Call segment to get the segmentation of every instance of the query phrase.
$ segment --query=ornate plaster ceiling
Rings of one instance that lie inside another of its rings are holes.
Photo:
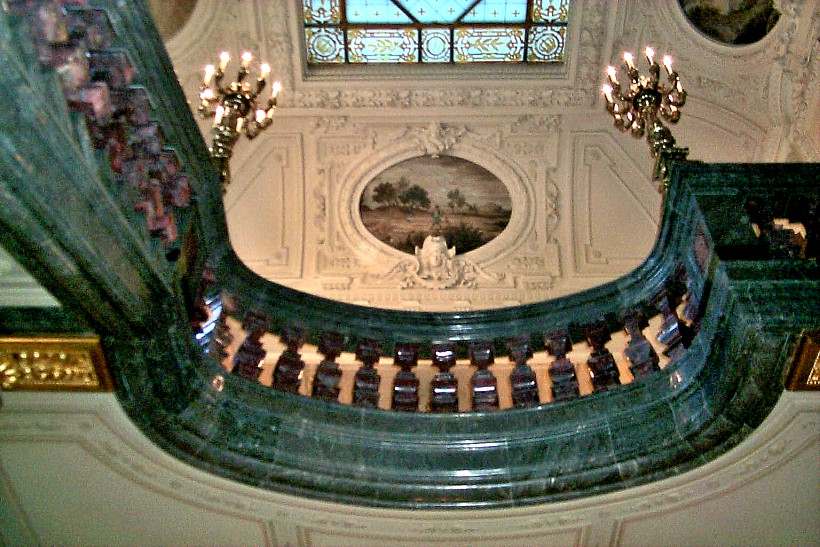
[[[233,162],[233,180],[225,199],[231,237],[238,254],[251,268],[271,280],[324,296],[363,304],[410,309],[469,309],[512,305],[559,296],[608,281],[635,267],[650,252],[659,221],[661,198],[650,179],[651,161],[645,144],[615,132],[598,96],[603,68],[624,49],[637,51],[646,43],[674,56],[691,96],[681,122],[674,130],[680,144],[691,148],[690,158],[708,161],[782,161],[795,156],[817,158],[817,127],[804,118],[816,115],[816,61],[813,56],[817,32],[817,1],[788,3],[778,24],[764,40],[745,47],[729,47],[705,38],[686,21],[678,2],[574,0],[568,34],[566,63],[558,66],[309,67],[305,64],[300,24],[301,4],[285,0],[226,3],[215,0],[199,0],[190,21],[167,44],[184,89],[195,98],[202,65],[213,61],[219,49],[254,49],[285,85],[275,125],[255,141],[238,143]],[[379,172],[410,157],[447,154],[473,161],[503,180],[513,200],[513,214],[507,229],[490,244],[463,255],[462,267],[484,271],[471,286],[456,283],[447,288],[429,288],[407,273],[415,259],[376,240],[364,229],[357,210],[360,191]]]
[[[260,275],[295,288],[356,303],[411,309],[470,309],[511,305],[560,296],[611,280],[636,266],[650,251],[658,224],[661,198],[650,179],[651,161],[645,144],[616,132],[603,108],[599,90],[605,64],[616,62],[621,50],[639,51],[646,43],[673,55],[690,95],[680,123],[673,129],[679,144],[691,148],[690,159],[709,161],[817,161],[820,149],[816,56],[819,32],[818,0],[776,2],[782,15],[767,37],[748,46],[726,46],[707,38],[689,24],[677,0],[575,0],[568,30],[566,63],[554,66],[416,66],[306,67],[300,26],[301,4],[294,0],[251,0],[243,2],[200,0],[171,17],[164,11],[155,14],[163,22],[168,48],[183,88],[193,101],[203,65],[213,61],[218,51],[250,49],[269,62],[285,87],[275,125],[254,141],[239,142],[233,162],[233,181],[225,199],[232,242],[239,256]],[[364,229],[357,214],[359,191],[379,172],[407,158],[444,153],[473,161],[503,180],[513,199],[513,215],[507,229],[490,244],[463,255],[463,265],[485,272],[473,286],[456,285],[443,289],[426,288],[395,273],[410,256],[377,241]]]

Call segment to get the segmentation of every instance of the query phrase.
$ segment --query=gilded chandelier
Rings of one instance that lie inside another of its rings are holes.
[[[647,47],[644,52],[649,65],[648,76],[640,74],[635,64],[633,55],[627,51],[623,53],[623,66],[628,77],[629,84],[622,87],[618,80],[616,67],[612,66],[605,68],[609,82],[602,86],[603,93],[606,98],[606,108],[614,119],[614,126],[623,132],[628,132],[637,138],[646,137],[652,156],[658,159],[662,152],[675,150],[675,140],[667,126],[663,123],[662,119],[672,124],[677,123],[681,115],[680,109],[686,102],[686,92],[683,88],[678,73],[672,69],[672,58],[667,54],[661,59],[667,75],[668,84],[660,82],[660,66],[656,61],[654,48]]]
[[[277,98],[281,90],[281,84],[277,80],[271,87],[271,94],[265,103],[257,100],[264,89],[271,70],[270,65],[266,63],[260,64],[255,82],[248,81],[253,55],[247,51],[241,54],[240,66],[235,79],[227,84],[223,84],[224,75],[231,58],[228,52],[222,51],[219,56],[218,64],[205,66],[199,95],[200,101],[198,111],[202,117],[213,118],[213,138],[210,153],[220,166],[223,189],[223,193],[230,180],[228,161],[232,154],[233,146],[242,134],[251,139],[255,138],[259,133],[271,125],[277,104]]]

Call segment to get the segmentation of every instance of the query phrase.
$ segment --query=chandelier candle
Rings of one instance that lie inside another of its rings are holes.
[[[240,66],[234,79],[228,83],[223,82],[226,70],[231,60],[230,52],[224,51],[219,54],[218,65],[209,64],[205,66],[199,96],[200,102],[198,111],[203,118],[213,118],[212,130],[213,134],[212,145],[209,150],[220,169],[223,193],[230,181],[230,176],[228,163],[234,146],[242,133],[251,140],[272,124],[278,96],[281,91],[281,83],[277,81],[271,86],[272,92],[266,101],[257,101],[258,97],[264,89],[271,70],[269,63],[260,63],[258,70],[258,76],[254,84],[245,80],[249,78],[253,54],[247,50],[240,55]]]
[[[629,52],[623,52],[624,62],[622,66],[627,75],[628,85],[622,86],[618,79],[618,71],[613,65],[606,68],[608,80],[602,87],[607,110],[613,118],[615,127],[624,132],[628,132],[637,138],[646,137],[652,156],[657,159],[663,151],[672,150],[675,146],[675,140],[669,129],[662,120],[672,123],[677,123],[681,115],[680,109],[685,103],[686,95],[677,73],[672,68],[672,58],[668,55],[663,55],[662,62],[667,74],[668,83],[660,83],[660,66],[656,60],[656,51],[651,47],[645,47],[645,58],[649,65],[648,75],[642,75],[636,66],[633,54]]]

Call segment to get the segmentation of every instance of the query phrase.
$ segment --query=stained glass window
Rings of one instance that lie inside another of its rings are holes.
[[[570,0],[302,0],[308,64],[351,63],[383,63],[562,62]]]

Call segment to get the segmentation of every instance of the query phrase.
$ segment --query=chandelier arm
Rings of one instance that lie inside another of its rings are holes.
[[[204,77],[200,85],[198,113],[204,118],[213,118],[211,155],[219,170],[223,193],[230,182],[229,162],[233,148],[243,133],[248,140],[253,139],[273,123],[272,119],[277,103],[277,96],[281,89],[280,82],[274,82],[271,97],[262,105],[256,104],[260,94],[265,88],[270,70],[269,63],[261,63],[256,74],[255,82],[247,81],[251,73],[249,66],[253,58],[252,54],[246,51],[241,56],[241,63],[233,80],[225,83],[225,71],[230,61],[230,53],[220,52],[218,64],[206,65]]]
[[[647,75],[642,75],[635,64],[632,53],[624,51],[622,68],[629,80],[629,84],[624,86],[619,85],[615,68],[608,65],[606,72],[609,82],[603,85],[602,90],[607,100],[606,109],[613,119],[613,124],[620,132],[627,132],[637,139],[645,136],[651,155],[656,159],[662,157],[665,152],[675,149],[675,140],[670,131],[663,121],[673,124],[679,121],[681,114],[680,108],[685,104],[686,94],[677,72],[672,69],[672,58],[668,55],[663,56],[662,61],[667,75],[666,82],[661,81],[661,65],[657,62],[654,48],[646,47],[646,59],[649,66]]]
[[[681,107],[685,105],[686,99],[686,91],[682,92],[672,91],[667,95],[667,99],[670,104],[677,107]]]

